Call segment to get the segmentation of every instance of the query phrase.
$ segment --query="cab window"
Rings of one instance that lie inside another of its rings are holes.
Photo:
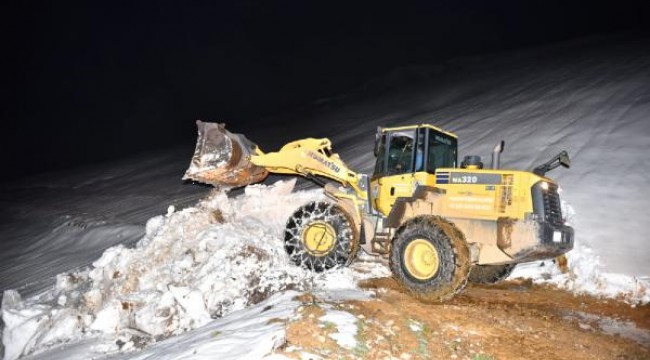
[[[431,130],[429,134],[429,140],[427,162],[427,172],[434,173],[437,168],[455,168],[457,160],[457,140],[454,138],[442,133]]]
[[[415,136],[415,130],[409,131],[400,131],[392,133],[389,138],[388,156],[387,163],[387,175],[392,175],[413,172],[413,166],[414,162],[413,158],[414,154]]]

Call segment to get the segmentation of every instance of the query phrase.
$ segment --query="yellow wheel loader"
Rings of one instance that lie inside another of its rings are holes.
[[[394,278],[412,295],[426,301],[442,301],[452,298],[468,281],[490,283],[506,277],[517,263],[557,257],[573,249],[574,229],[564,224],[557,183],[544,176],[547,172],[561,165],[569,168],[570,160],[565,150],[531,172],[499,169],[499,161],[504,145],[503,141],[495,146],[490,167],[485,169],[479,156],[466,156],[459,164],[456,135],[429,124],[377,129],[374,151],[377,160],[371,176],[353,171],[332,150],[330,140],[309,138],[288,143],[276,152],[265,153],[242,135],[230,133],[222,124],[197,121],[199,131],[195,154],[184,178],[221,187],[238,187],[262,181],[270,173],[300,175],[322,185],[329,200],[309,203],[298,208],[287,221],[284,238],[286,250],[292,262],[318,272],[350,264],[360,247],[369,254],[388,257]]]

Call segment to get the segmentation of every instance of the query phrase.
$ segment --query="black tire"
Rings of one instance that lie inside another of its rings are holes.
[[[403,224],[394,237],[391,246],[390,265],[394,278],[413,296],[425,302],[442,302],[450,299],[466,286],[470,268],[470,260],[469,251],[462,232],[456,228],[454,224],[440,217],[427,215],[417,217]],[[434,274],[427,278],[418,277],[410,272],[406,264],[407,249],[412,242],[424,240],[436,250],[438,262],[437,270]]]
[[[512,272],[517,264],[506,264],[504,265],[478,265],[472,266],[470,271],[469,278],[469,282],[479,284],[493,284],[498,282],[508,277]]]
[[[340,266],[347,266],[354,258],[358,250],[358,243],[354,225],[351,219],[343,209],[335,204],[324,202],[312,202],[298,208],[288,220],[285,229],[285,249],[294,264],[319,272]],[[331,247],[317,251],[308,247],[303,240],[303,233],[311,226],[316,224],[329,226],[329,230],[335,233],[335,239]]]

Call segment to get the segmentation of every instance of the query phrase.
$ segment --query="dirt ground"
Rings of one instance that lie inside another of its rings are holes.
[[[337,303],[326,303],[308,295],[301,297],[300,315],[287,325],[287,342],[281,351],[283,355],[297,359],[466,359],[472,360],[505,359],[650,359],[650,306],[632,306],[623,302],[576,295],[554,288],[534,285],[526,281],[511,281],[489,286],[470,285],[452,300],[444,304],[424,304],[405,294],[391,277],[366,281],[361,287],[375,291],[376,299],[365,301],[348,301]],[[329,310],[344,310],[356,317],[356,347],[342,346],[331,336],[339,331],[335,325],[318,319]]]

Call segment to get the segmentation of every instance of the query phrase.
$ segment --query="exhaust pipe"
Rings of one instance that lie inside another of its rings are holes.
[[[503,151],[505,146],[505,142],[506,141],[502,140],[500,142],[496,144],[494,148],[492,153],[491,166],[492,169],[499,169],[500,167],[500,155]]]

